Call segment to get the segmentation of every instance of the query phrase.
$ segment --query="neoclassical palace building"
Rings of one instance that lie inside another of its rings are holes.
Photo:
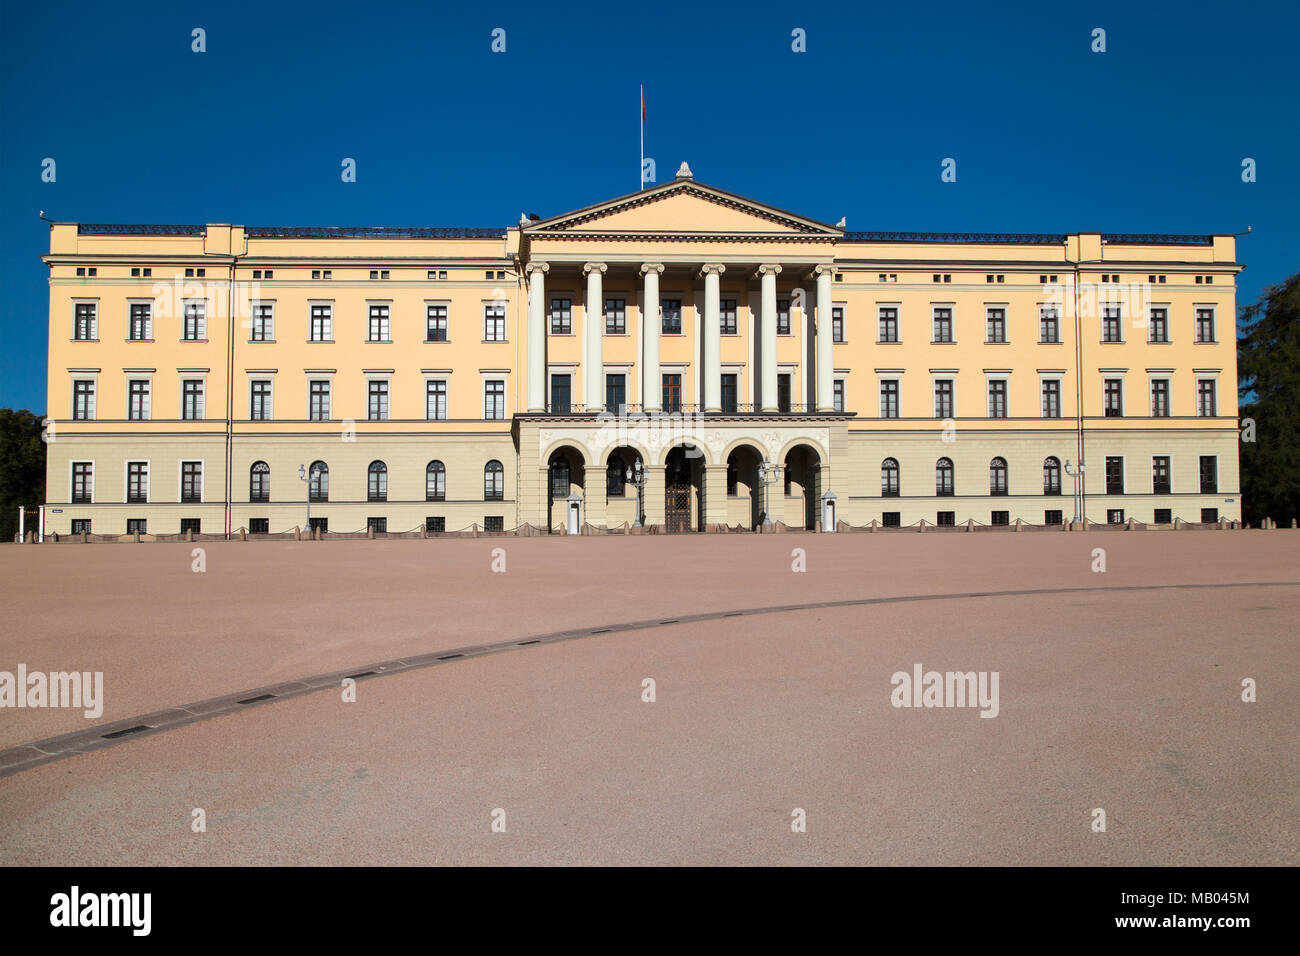
[[[797,527],[1073,521],[1166,523],[1240,519],[1235,349],[1235,240],[1228,235],[856,233],[696,182],[685,162],[673,181],[549,218],[524,217],[507,229],[52,224],[50,250],[47,532],[278,533],[311,523],[328,531],[606,528],[642,522],[676,532],[774,521]]]

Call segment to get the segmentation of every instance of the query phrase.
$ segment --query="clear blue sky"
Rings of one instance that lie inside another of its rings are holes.
[[[638,186],[638,82],[647,84],[646,150],[664,181],[684,158],[703,182],[833,223],[846,215],[850,230],[1232,232],[1255,228],[1237,247],[1244,263],[1239,304],[1300,268],[1300,103],[1297,65],[1300,7],[1294,0],[1254,3],[925,3],[443,4],[232,2],[49,3],[0,0],[0,405],[45,411],[48,228],[36,215],[88,222],[508,226],[524,211],[547,216],[632,191]],[[341,158],[357,158],[358,182],[340,182]],[[958,160],[956,184],[939,181],[944,156]],[[192,28],[207,30],[207,53],[190,52]],[[1258,182],[1241,182],[1242,158],[1258,161]],[[1107,53],[1090,52],[1094,27],[1107,30]],[[794,28],[807,30],[807,53],[790,52]],[[57,161],[57,183],[40,181],[45,156]],[[507,30],[504,55],[489,50],[495,27]]]

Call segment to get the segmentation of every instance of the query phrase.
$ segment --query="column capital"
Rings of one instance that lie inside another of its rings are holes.
[[[549,263],[543,262],[531,261],[525,265],[524,269],[525,275],[530,275],[535,272],[539,272],[545,274],[549,272]]]
[[[654,263],[648,262],[642,264],[640,268],[640,273],[644,275],[652,271],[658,274],[662,274],[665,269],[664,263]]]
[[[760,264],[755,273],[756,276],[760,276],[771,275],[775,276],[780,274],[782,270],[781,264]]]
[[[711,274],[720,275],[726,272],[726,265],[719,263],[704,263],[700,269],[700,275],[706,276]]]
[[[608,264],[601,262],[588,262],[583,265],[583,275],[586,276],[595,271],[599,271],[602,275],[607,272]]]
[[[812,275],[816,277],[832,274],[835,272],[835,266],[832,264],[819,264],[814,269]]]

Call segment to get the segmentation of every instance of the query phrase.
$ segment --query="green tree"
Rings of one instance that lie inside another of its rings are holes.
[[[1240,462],[1242,473],[1243,519],[1253,524],[1268,516],[1284,527],[1300,515],[1300,272],[1279,284],[1265,289],[1259,301],[1242,310],[1238,341],[1239,417],[1254,420],[1254,441],[1249,441],[1249,422],[1243,422]]]
[[[0,409],[0,542],[13,541],[18,525],[17,510],[20,505],[34,507],[45,502],[46,445],[42,438],[42,418],[26,410],[5,409]],[[36,525],[30,521],[27,527],[34,530]]]

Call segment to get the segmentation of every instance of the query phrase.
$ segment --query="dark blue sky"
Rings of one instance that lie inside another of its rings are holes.
[[[1300,6],[1291,0],[1268,3],[926,3],[550,4],[204,3],[58,3],[0,0],[0,393],[0,405],[45,410],[48,227],[36,215],[89,222],[494,226],[512,225],[523,211],[547,216],[632,191],[638,186],[638,82],[647,84],[646,150],[664,181],[687,158],[700,181],[832,223],[845,215],[851,230],[1223,232],[1255,231],[1239,241],[1241,305],[1300,268],[1300,103],[1295,41],[1300,34]],[[342,158],[357,158],[358,182],[340,182]],[[939,181],[944,157],[958,160],[956,184]],[[190,52],[192,28],[207,30],[207,53]],[[1242,158],[1257,160],[1258,182],[1241,182]],[[1107,53],[1090,52],[1094,27],[1107,30]],[[794,28],[807,30],[807,53],[790,52]],[[43,158],[57,161],[57,183],[40,181]],[[495,27],[506,29],[506,53],[489,51]]]

